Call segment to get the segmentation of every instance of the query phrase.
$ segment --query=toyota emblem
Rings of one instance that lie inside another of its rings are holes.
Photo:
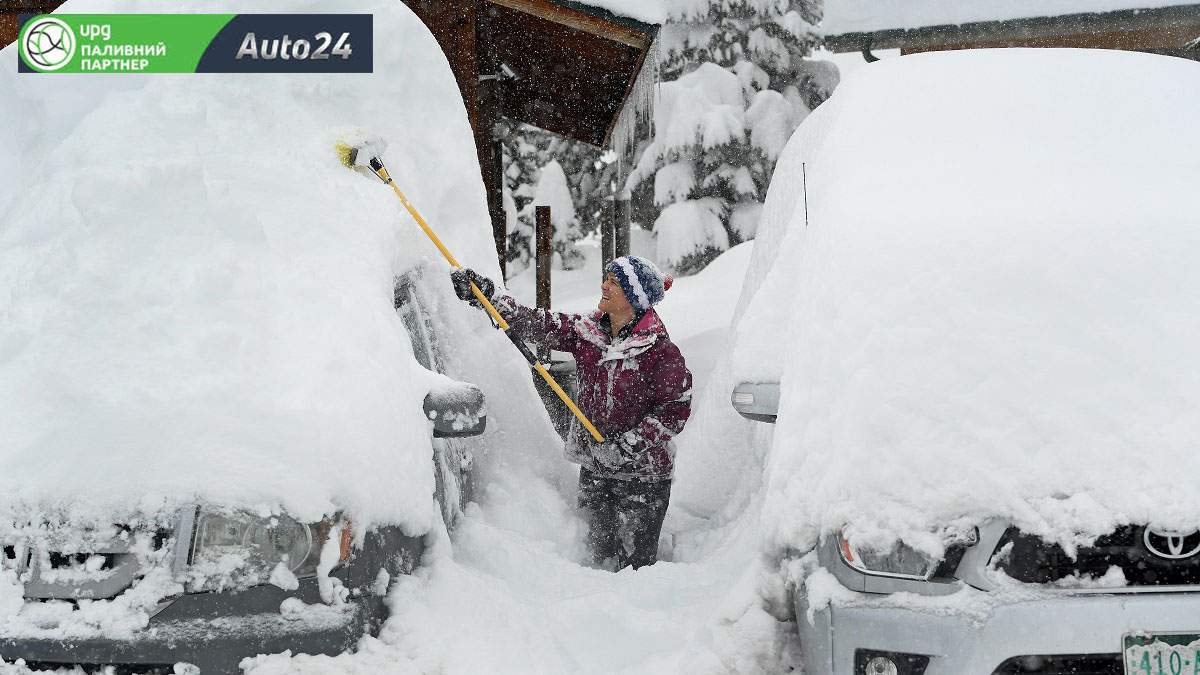
[[[1189,558],[1200,553],[1200,530],[1194,530],[1186,533],[1167,530],[1158,530],[1148,526],[1144,531],[1143,542],[1146,549],[1155,556],[1166,560],[1179,560]]]

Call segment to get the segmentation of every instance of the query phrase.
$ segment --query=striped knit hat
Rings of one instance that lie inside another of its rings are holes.
[[[606,266],[605,271],[614,274],[630,304],[639,312],[643,312],[660,301],[673,282],[672,276],[661,272],[653,262],[639,256],[625,256],[614,259]]]

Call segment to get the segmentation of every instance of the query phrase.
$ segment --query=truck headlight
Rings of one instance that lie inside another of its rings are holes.
[[[198,588],[210,589],[264,583],[280,563],[298,578],[316,576],[322,549],[335,529],[334,521],[327,520],[312,524],[305,524],[285,515],[262,517],[243,512],[206,512],[202,510],[197,517],[194,541],[189,557],[193,585]],[[335,544],[339,546],[338,560],[343,563],[349,555],[348,537],[349,529],[347,525],[336,529],[344,533]]]
[[[844,536],[840,535],[839,551],[844,562],[853,568],[866,574],[921,580],[928,580],[937,569],[940,561],[930,556],[908,546],[902,542],[896,542],[889,551],[880,551],[854,547]]]
[[[842,533],[838,533],[838,547],[841,558],[847,565],[864,574],[879,576],[925,581],[947,577],[954,574],[967,549],[979,542],[979,533],[975,527],[966,532],[944,534],[945,554],[942,558],[935,558],[898,541],[887,551],[878,551],[866,548],[854,547]]]

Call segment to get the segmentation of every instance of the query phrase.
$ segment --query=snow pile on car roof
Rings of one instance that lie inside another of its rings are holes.
[[[405,328],[392,307],[394,277],[437,255],[385,185],[341,167],[332,149],[340,128],[368,127],[391,143],[384,158],[396,179],[459,258],[495,275],[486,208],[469,122],[454,77],[435,39],[405,5],[385,0],[361,0],[338,10],[374,14],[374,74],[96,76],[16,75],[15,45],[0,52],[0,136],[6,156],[0,174],[11,194],[0,224],[0,518],[60,504],[74,521],[159,510],[194,500],[286,511],[308,521],[344,508],[360,526],[387,520],[419,533],[428,526],[433,485],[428,424],[421,411],[430,376],[415,361]],[[76,2],[63,11],[162,11],[159,3]],[[317,1],[294,1],[255,5],[255,11],[316,12],[327,8]],[[215,11],[223,7],[171,5],[171,11]]]
[[[782,402],[769,468],[764,520],[772,546],[805,548],[821,535],[847,525],[859,543],[882,545],[899,537],[933,550],[937,539],[923,534],[993,516],[1012,518],[1021,528],[1064,541],[1087,539],[1128,521],[1189,531],[1200,525],[1200,495],[1188,477],[1200,474],[1200,217],[1200,132],[1192,113],[1200,107],[1200,63],[1146,54],[1073,50],[1000,50],[919,55],[887,60],[854,72],[794,135],[776,171],[744,293],[753,296],[736,336],[735,370],[740,380],[782,379]]]

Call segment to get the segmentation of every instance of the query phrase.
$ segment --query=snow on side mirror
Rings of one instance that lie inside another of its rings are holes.
[[[778,382],[770,382],[752,383],[744,382],[736,385],[731,395],[731,402],[736,411],[744,417],[750,420],[775,424],[778,412],[780,388]]]
[[[460,382],[450,384],[440,385],[429,392],[424,399],[423,406],[426,417],[433,423],[433,434],[435,438],[468,437],[482,434],[486,427],[486,408],[484,393],[476,385]]]

